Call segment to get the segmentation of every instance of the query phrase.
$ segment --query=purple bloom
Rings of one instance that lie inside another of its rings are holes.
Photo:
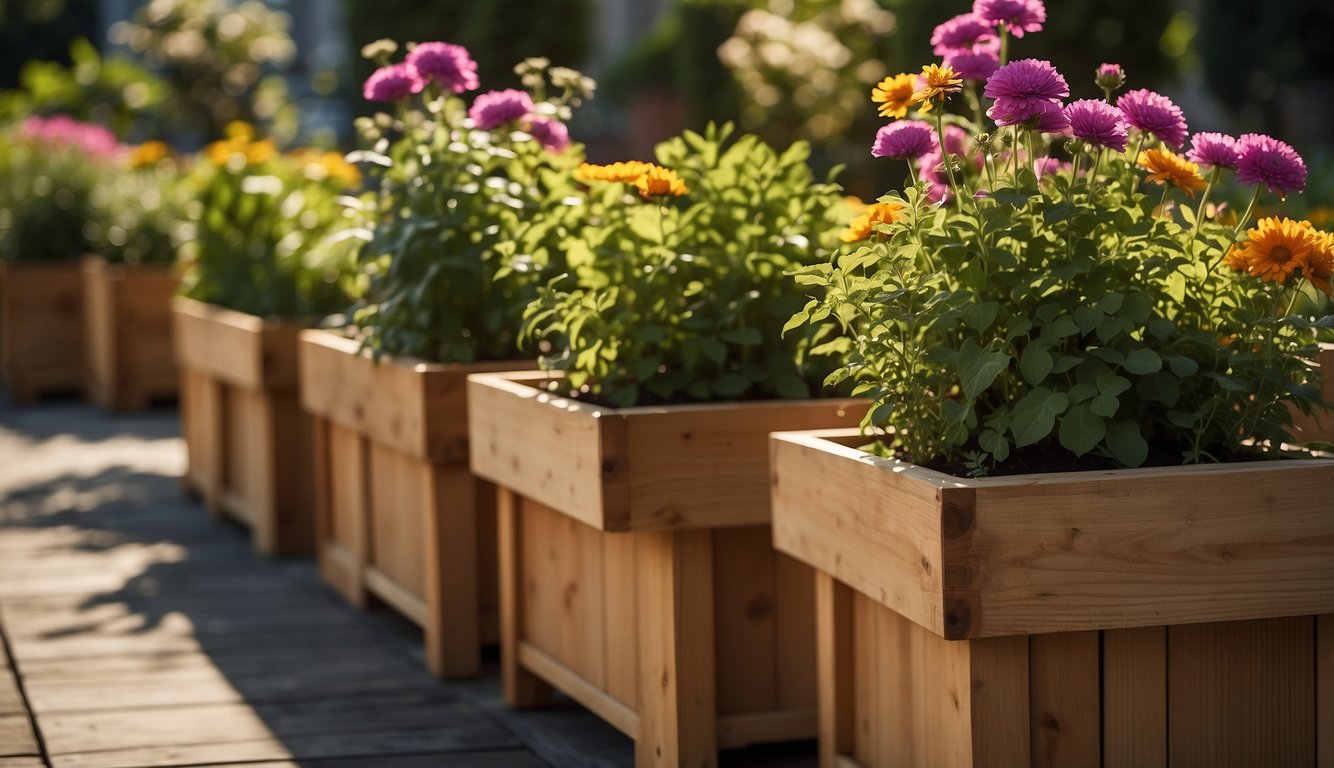
[[[1126,93],[1117,99],[1117,105],[1130,125],[1142,131],[1153,135],[1174,148],[1180,148],[1187,137],[1187,125],[1181,110],[1169,98],[1143,88]]]
[[[1284,195],[1300,191],[1306,185],[1307,169],[1303,160],[1290,145],[1265,135],[1253,134],[1244,134],[1237,141],[1239,156],[1237,163],[1237,178],[1242,184],[1251,185],[1265,184],[1272,191]]]
[[[407,63],[413,67],[420,78],[437,82],[443,88],[458,93],[474,90],[479,87],[478,66],[465,47],[442,42],[428,42],[417,45],[406,57]]]
[[[1125,152],[1128,136],[1128,129],[1120,110],[1101,100],[1084,99],[1072,102],[1065,109],[1065,114],[1069,121],[1073,136],[1095,146],[1109,148],[1119,152]]]
[[[56,115],[49,118],[33,116],[25,120],[20,129],[20,135],[32,141],[41,143],[53,149],[74,149],[90,157],[98,159],[108,159],[122,152],[124,148],[107,128],[96,124],[79,122],[65,115]]]
[[[363,86],[363,96],[366,100],[383,102],[399,100],[413,94],[420,93],[426,84],[417,73],[414,67],[407,61],[396,64],[379,68],[368,77]]]
[[[997,71],[999,64],[998,54],[993,51],[972,51],[964,49],[946,53],[944,59],[944,65],[953,68],[959,77],[968,80],[985,80]]]
[[[477,128],[484,130],[491,130],[507,123],[518,121],[530,115],[535,107],[530,95],[524,91],[513,89],[506,89],[499,91],[490,91],[477,97],[468,113]]]
[[[943,168],[944,156],[938,146],[918,159],[917,166],[920,180],[927,182],[926,198],[933,203],[949,202],[952,195],[948,182],[947,176]]]
[[[1042,178],[1048,175],[1063,171],[1068,171],[1071,167],[1070,163],[1062,161],[1052,157],[1043,157],[1034,162],[1034,170],[1037,177]]]
[[[1113,63],[1103,63],[1097,69],[1095,75],[1095,84],[1106,91],[1111,92],[1118,90],[1125,84],[1126,77],[1120,64]]]
[[[1239,151],[1236,138],[1219,133],[1201,132],[1191,137],[1191,148],[1187,154],[1187,158],[1194,163],[1220,168],[1236,168],[1239,158]]]
[[[1023,37],[1026,32],[1039,32],[1046,20],[1046,10],[1042,0],[974,0],[973,13],[992,25],[1006,25],[1010,33],[1017,38]]]
[[[1037,119],[1039,129],[1048,132],[1058,132],[1069,126],[1060,108],[1059,100],[1069,96],[1068,84],[1049,62],[1023,58],[1000,68],[987,80],[983,93],[996,101],[987,113],[1000,126],[1015,125]]]
[[[571,142],[567,126],[558,120],[546,118],[535,118],[532,122],[529,131],[534,138],[545,148],[554,152],[562,152],[570,146]]]
[[[935,27],[931,39],[934,54],[945,56],[962,50],[975,51],[980,48],[998,51],[999,43],[995,35],[995,27],[974,13],[963,13]]]
[[[935,131],[927,122],[916,120],[900,120],[879,129],[871,152],[872,156],[878,158],[887,157],[899,159],[918,159],[939,147]]]

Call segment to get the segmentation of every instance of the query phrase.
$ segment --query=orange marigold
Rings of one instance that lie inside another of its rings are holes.
[[[873,102],[879,104],[878,113],[881,117],[904,118],[912,106],[919,79],[916,75],[904,73],[884,78],[872,91],[871,96]]]
[[[1317,246],[1320,237],[1308,222],[1275,217],[1267,217],[1260,220],[1255,227],[1249,230],[1246,242],[1240,247],[1243,252],[1249,274],[1268,282],[1285,283],[1293,272],[1307,264],[1309,255]]]
[[[653,165],[633,182],[643,198],[648,199],[653,197],[672,196],[677,197],[687,194],[688,190],[684,181],[672,170]]]
[[[922,84],[920,89],[913,94],[912,99],[913,103],[921,103],[920,111],[929,112],[935,102],[943,102],[951,93],[962,91],[962,79],[958,77],[952,67],[932,64],[923,67],[921,75]]]
[[[1303,275],[1307,279],[1320,290],[1328,296],[1334,297],[1334,289],[1331,285],[1331,276],[1334,276],[1334,233],[1314,231],[1315,241],[1313,248],[1308,252],[1305,261],[1301,266]]]
[[[1142,153],[1138,163],[1149,172],[1148,181],[1163,184],[1170,183],[1193,197],[1197,191],[1204,189],[1206,184],[1199,174],[1199,166],[1192,162],[1167,150],[1151,149]]]
[[[143,143],[135,147],[130,154],[130,164],[133,169],[155,164],[169,156],[170,152],[168,145],[162,141],[152,140]]]
[[[847,228],[840,236],[842,242],[851,243],[864,241],[874,234],[876,224],[890,224],[898,220],[903,207],[899,203],[875,203],[865,207],[865,212],[854,217]]]
[[[619,162],[608,165],[598,165],[586,163],[581,164],[575,173],[577,179],[584,181],[601,181],[623,183],[632,183],[655,166],[651,164],[637,161]]]

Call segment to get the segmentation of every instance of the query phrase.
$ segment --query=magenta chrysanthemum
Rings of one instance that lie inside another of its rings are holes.
[[[530,95],[524,91],[513,89],[506,89],[498,91],[490,91],[477,97],[468,113],[477,128],[484,130],[491,130],[507,123],[518,121],[530,115],[535,107]]]
[[[1084,99],[1073,102],[1065,107],[1065,111],[1073,136],[1094,146],[1114,149],[1119,152],[1125,152],[1128,138],[1128,129],[1120,110],[1101,100]]]
[[[562,152],[570,146],[571,142],[567,126],[558,120],[547,118],[537,118],[532,121],[529,131],[534,138],[545,148],[554,152]]]
[[[918,159],[937,148],[938,143],[934,129],[927,122],[915,120],[902,120],[883,127],[877,132],[871,153],[874,158]]]
[[[1039,129],[1048,132],[1059,132],[1069,125],[1060,109],[1059,100],[1069,96],[1068,84],[1049,62],[1032,59],[1022,59],[1010,63],[998,69],[986,82],[984,94],[996,101],[987,113],[1001,127],[1037,120]]]
[[[973,13],[992,25],[1006,25],[1008,32],[1017,38],[1022,38],[1026,32],[1039,32],[1046,20],[1046,10],[1042,0],[974,0]]]
[[[1040,178],[1060,172],[1070,170],[1071,164],[1052,157],[1044,157],[1038,159],[1034,164],[1034,171],[1036,176]]]
[[[931,203],[951,202],[951,193],[947,176],[943,168],[944,156],[938,146],[919,158],[917,162],[918,173],[921,180],[927,183],[926,197]]]
[[[27,118],[20,128],[19,136],[55,149],[74,149],[92,158],[101,159],[112,158],[125,150],[111,131],[100,125],[80,122],[65,115],[56,115],[49,118],[34,116]]]
[[[382,102],[398,100],[422,91],[425,84],[409,62],[401,62],[395,64],[379,68],[368,77],[363,86],[363,97],[368,100]]]
[[[1191,136],[1191,147],[1187,154],[1187,158],[1194,163],[1220,168],[1235,168],[1239,158],[1239,151],[1236,138],[1222,134],[1210,132],[1202,132]]]
[[[1237,141],[1238,158],[1237,163],[1237,178],[1242,184],[1251,185],[1264,184],[1272,191],[1282,195],[1300,191],[1304,188],[1307,177],[1307,168],[1299,154],[1287,143],[1259,134],[1244,134]]]
[[[981,48],[998,50],[999,43],[995,35],[995,27],[974,13],[965,13],[956,16],[939,25],[934,29],[931,39],[934,54],[941,56],[963,50],[974,51]]]
[[[1169,98],[1143,88],[1126,93],[1117,99],[1117,105],[1130,125],[1142,131],[1153,135],[1174,148],[1180,148],[1186,139],[1188,128],[1182,112]]]
[[[415,70],[420,78],[434,81],[442,88],[458,93],[477,89],[479,85],[477,70],[478,65],[463,46],[440,42],[428,42],[417,45],[407,56],[406,60]]]
[[[968,80],[985,80],[997,71],[999,64],[998,53],[991,51],[981,51],[959,50],[945,54],[944,65],[953,69],[958,77]]]

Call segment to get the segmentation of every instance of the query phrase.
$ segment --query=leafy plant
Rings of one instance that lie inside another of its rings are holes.
[[[616,406],[669,402],[808,397],[832,365],[809,358],[811,347],[826,330],[815,326],[781,339],[778,329],[803,300],[784,273],[825,257],[835,245],[843,204],[836,184],[813,182],[806,143],[796,143],[780,154],[753,135],[726,144],[732,127],[711,125],[703,135],[689,132],[657,147],[658,166],[627,164],[582,167],[580,177],[589,180],[589,215],[568,241],[570,274],[551,281],[526,313],[526,333],[550,346],[543,365],[566,373],[566,386],[576,394]]]
[[[169,155],[166,145],[160,142],[147,142],[129,152],[127,167],[118,172],[101,175],[91,192],[90,203],[92,213],[87,230],[93,249],[109,261],[136,264],[171,264],[175,262],[178,249],[187,239],[188,222],[186,217],[189,196],[183,181],[182,161]]]
[[[1167,150],[1185,142],[1186,122],[1170,101],[1145,91],[1127,93],[1113,105],[1087,100],[1065,105],[1066,82],[1048,63],[1025,60],[1001,67],[986,83],[996,127],[944,113],[944,103],[961,85],[949,68],[927,67],[905,94],[879,93],[890,112],[926,111],[930,121],[902,120],[881,130],[873,155],[905,159],[920,182],[881,198],[890,213],[848,238],[861,241],[824,263],[795,271],[797,282],[818,292],[787,326],[797,330],[835,318],[845,331],[833,344],[844,362],[827,383],[856,380],[856,391],[876,400],[864,426],[887,429],[893,450],[913,461],[980,473],[1048,469],[1053,461],[1074,466],[1112,466],[1219,461],[1263,450],[1274,456],[1290,438],[1291,408],[1308,412],[1321,405],[1314,355],[1317,334],[1334,326],[1334,318],[1299,311],[1297,299],[1331,293],[1334,239],[1305,223],[1269,218],[1248,231],[1252,210],[1265,187],[1285,194],[1302,188],[1306,169],[1292,149],[1268,137],[1197,134],[1189,155],[1212,168],[1206,183],[1197,164]],[[1238,179],[1255,188],[1245,212],[1210,202],[1227,167],[1238,167]],[[1069,143],[1037,129],[1074,131]],[[996,27],[1002,65],[1006,24]],[[1098,81],[1109,92],[1120,85],[1112,78]],[[1071,152],[1072,164],[1058,161],[1061,149]]]
[[[209,145],[189,180],[194,198],[189,207],[192,234],[180,251],[185,268],[182,283],[184,296],[256,315],[309,319],[346,309],[354,286],[354,264],[348,248],[340,247],[334,235],[353,224],[337,201],[339,193],[359,185],[360,174],[337,154],[306,150],[280,156],[270,140],[255,140],[249,126],[234,125],[229,138]]]
[[[461,56],[463,76],[453,77],[442,70],[430,82],[412,79],[429,70],[429,62],[389,64],[392,47],[371,49],[384,65],[366,84],[369,98],[395,102],[397,118],[384,113],[358,121],[370,149],[353,154],[378,181],[378,189],[361,200],[361,270],[367,280],[366,303],[354,316],[365,344],[377,353],[408,355],[444,362],[511,359],[519,355],[518,333],[523,311],[541,282],[564,268],[565,239],[584,210],[572,178],[583,151],[570,143],[564,124],[573,109],[592,94],[593,82],[573,70],[549,67],[545,60],[530,60],[516,68],[528,91],[508,90],[479,94],[470,108],[459,94],[476,88],[475,67],[463,49],[436,42],[420,45],[408,56]]]

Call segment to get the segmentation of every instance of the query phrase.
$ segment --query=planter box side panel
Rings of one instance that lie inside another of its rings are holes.
[[[284,391],[297,389],[298,375],[297,343],[300,326],[277,322],[178,297],[173,302],[173,334],[177,360],[181,366],[205,371],[233,385],[254,390]]]
[[[0,348],[4,361],[4,373],[10,385],[12,395],[21,400],[31,400],[45,392],[78,392],[84,385],[84,354],[83,281],[78,262],[53,265],[4,265],[3,294],[0,299],[3,310],[0,327],[4,335]]]
[[[943,571],[940,503],[937,490],[886,472],[874,464],[848,458],[857,453],[809,435],[777,435],[771,442],[773,482],[773,535],[776,548],[856,589],[940,635],[945,635],[944,579],[961,576]]]
[[[430,464],[372,441],[367,442],[368,502],[370,543],[369,558],[372,591],[420,624],[425,622],[425,516],[432,513],[432,468]]]
[[[204,373],[186,369],[180,375],[180,411],[183,436],[187,452],[187,486],[214,506],[217,493],[220,489],[222,460],[222,386],[216,379]]]
[[[1334,484],[1334,463],[1292,461],[1257,465],[1187,468],[1063,481],[977,487],[975,524],[949,546],[946,569],[963,577],[947,585],[947,592],[972,605],[971,637],[1247,619],[1334,612],[1334,516],[1329,493]]]
[[[768,436],[771,432],[810,429],[827,429],[857,426],[865,406],[844,401],[814,401],[738,404],[733,407],[684,408],[659,410],[631,409],[624,412],[628,428],[630,529],[670,529],[748,525],[767,525],[770,521],[770,484]]]
[[[96,401],[105,408],[127,410],[147,407],[152,399],[175,395],[178,386],[171,334],[172,322],[171,303],[177,280],[168,267],[109,265],[99,258],[84,261],[88,389]]]

